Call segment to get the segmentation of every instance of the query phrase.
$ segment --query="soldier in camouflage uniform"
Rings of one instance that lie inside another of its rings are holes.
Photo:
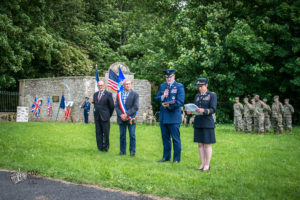
[[[255,99],[253,99],[255,98],[251,99],[251,105],[253,106],[252,117],[251,116],[252,120],[252,130],[254,131],[255,130],[254,121],[255,121],[254,118],[255,118],[254,113],[255,103]]]
[[[273,121],[274,134],[276,134],[279,130],[280,136],[282,133],[283,129],[282,122],[282,118],[283,110],[284,110],[283,106],[281,102],[279,102],[279,96],[274,96],[274,103],[272,105],[272,123]]]
[[[264,110],[264,127],[265,133],[269,133],[270,127],[270,119],[271,109],[269,105],[267,105],[267,99],[265,98],[264,97],[263,102],[266,104],[266,108]]]
[[[252,115],[254,108],[254,106],[248,102],[248,98],[244,98],[244,104],[245,102],[244,109],[244,129],[245,133],[251,133],[252,129],[252,117],[253,113]]]
[[[256,133],[257,135],[260,132],[262,136],[264,133],[264,109],[266,109],[266,104],[262,101],[260,100],[259,95],[255,95],[255,99],[254,114],[254,125]]]
[[[243,106],[239,101],[239,97],[236,97],[235,100],[235,104],[233,105],[234,113],[234,124],[236,132],[238,132],[239,129],[242,133],[242,120]]]
[[[150,105],[147,110],[146,113],[146,122],[150,124],[150,125],[154,124],[155,127],[156,123],[156,120],[153,114],[152,105]]]
[[[182,118],[181,116],[182,119],[181,124],[184,124],[182,125],[187,126],[187,115],[184,109],[183,108],[182,106],[181,108]]]
[[[193,115],[190,117],[189,124],[191,127],[194,123],[195,115]]]
[[[290,131],[288,132],[292,133],[292,114],[294,113],[294,109],[292,105],[289,104],[289,99],[285,99],[284,102],[284,129]]]

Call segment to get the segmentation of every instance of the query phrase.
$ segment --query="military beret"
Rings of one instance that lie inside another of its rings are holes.
[[[254,98],[258,97],[259,99],[259,95],[255,95]]]
[[[279,96],[277,95],[275,95],[274,98],[275,99],[279,98]]]
[[[265,99],[264,97],[263,101],[267,101],[266,97]]]
[[[289,101],[289,99],[287,98],[285,99],[283,100],[285,101]]]
[[[170,77],[174,75],[176,70],[174,69],[167,69],[162,71],[164,72],[166,78]]]
[[[206,78],[198,78],[196,84],[195,85],[196,87],[200,87],[204,85],[208,84],[208,79]]]
[[[247,96],[246,98],[245,96],[244,100],[248,100]]]

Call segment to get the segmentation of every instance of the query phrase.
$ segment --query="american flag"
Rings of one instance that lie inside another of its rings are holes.
[[[32,108],[31,110],[33,114],[37,117],[39,115],[40,111],[41,102],[37,96],[36,96],[33,103]]]
[[[111,70],[109,70],[108,84],[107,87],[112,89],[113,91],[117,92],[118,88],[118,75],[116,74]]]
[[[48,116],[50,116],[52,108],[50,101],[49,95],[48,97]]]

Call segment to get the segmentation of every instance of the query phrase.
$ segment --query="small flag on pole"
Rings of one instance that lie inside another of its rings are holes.
[[[111,70],[109,70],[109,75],[108,80],[107,87],[112,89],[113,91],[117,92],[118,88],[118,75],[116,74]]]
[[[64,111],[66,107],[65,103],[66,104],[65,100],[64,95],[62,95],[60,104],[60,108],[64,109]]]
[[[68,119],[70,113],[71,107],[67,106],[65,110],[65,118]]]
[[[36,94],[32,107],[32,109],[31,110],[33,114],[37,117],[39,115],[41,106],[41,102],[37,96]]]
[[[52,107],[50,101],[50,97],[48,95],[48,116],[52,115],[51,114]]]
[[[61,108],[65,110],[66,112],[66,104],[65,99],[63,93],[61,99],[57,114],[56,119],[57,122],[59,112]]]

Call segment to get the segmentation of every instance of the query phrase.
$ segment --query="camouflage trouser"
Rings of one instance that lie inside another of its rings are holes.
[[[269,117],[265,117],[264,120],[264,130],[267,132],[269,132],[270,128],[270,118]]]
[[[273,126],[274,132],[280,131],[279,132],[281,133],[283,129],[282,121],[282,117],[280,116],[278,117],[274,117],[272,121],[273,122]]]
[[[234,116],[234,122],[235,130],[242,130],[242,116]]]
[[[260,132],[263,133],[264,131],[264,115],[261,115],[254,118],[254,128],[256,132]]]
[[[147,119],[146,122],[147,124],[152,125],[152,124],[156,125],[156,119],[153,117],[151,117]]]
[[[292,116],[285,116],[284,119],[284,123],[283,121],[284,127],[284,129],[287,130],[292,131]]]
[[[252,130],[252,117],[245,117],[244,120],[244,128],[245,132],[251,132]]]

